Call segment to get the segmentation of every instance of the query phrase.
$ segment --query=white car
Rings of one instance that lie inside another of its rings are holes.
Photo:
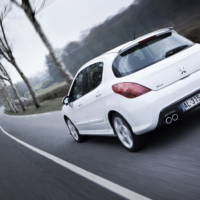
[[[165,28],[145,35],[118,47],[90,61],[81,68],[76,75],[72,83],[68,96],[63,99],[64,106],[62,112],[69,131],[75,141],[80,142],[87,135],[112,136],[117,136],[124,147],[131,151],[136,151],[139,147],[139,143],[138,136],[155,129],[161,125],[165,124],[169,125],[178,120],[185,113],[196,107],[200,104],[200,44],[196,44],[180,35],[171,28]]]

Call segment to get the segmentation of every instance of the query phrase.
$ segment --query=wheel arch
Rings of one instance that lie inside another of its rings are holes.
[[[117,114],[118,115],[122,116],[124,119],[123,115],[118,112],[114,110],[112,110],[108,112],[108,120],[111,127],[113,128],[112,119],[113,115]],[[117,134],[115,133],[114,133],[115,135]]]
[[[129,124],[129,120],[125,117],[124,116],[124,115],[117,111],[113,110],[112,110],[108,112],[108,120],[110,124],[110,125],[113,129],[112,118],[112,116],[116,114],[121,116],[129,125],[133,132],[134,132],[133,127],[132,127],[130,122]],[[114,133],[115,135],[117,134],[115,133]]]

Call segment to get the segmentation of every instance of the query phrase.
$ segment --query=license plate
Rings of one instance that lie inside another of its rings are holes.
[[[200,104],[200,93],[188,99],[184,102],[181,104],[181,106],[183,110],[183,111],[187,111],[191,109],[199,104]]]

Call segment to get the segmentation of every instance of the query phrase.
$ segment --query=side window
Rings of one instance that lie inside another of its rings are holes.
[[[88,92],[92,91],[93,90],[98,86],[99,86],[102,80],[103,70],[103,63],[101,62],[94,64],[88,67],[87,68],[88,85]]]
[[[84,95],[85,93],[86,95],[87,89],[87,78],[86,69],[85,69],[79,73],[74,82],[69,96],[70,96],[70,101],[72,102],[78,99]]]

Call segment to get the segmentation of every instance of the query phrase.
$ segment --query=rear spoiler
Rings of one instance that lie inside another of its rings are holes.
[[[148,35],[150,36],[145,38],[145,35],[140,37],[144,37],[144,39],[139,40],[139,37],[138,40],[140,41],[131,44],[124,48],[119,51],[119,54],[122,54],[126,52],[136,46],[142,43],[146,43],[145,42],[152,39],[153,38],[164,35],[164,34],[169,33],[175,30],[174,29],[173,27],[170,27],[166,28],[160,29],[151,33],[147,34]]]

